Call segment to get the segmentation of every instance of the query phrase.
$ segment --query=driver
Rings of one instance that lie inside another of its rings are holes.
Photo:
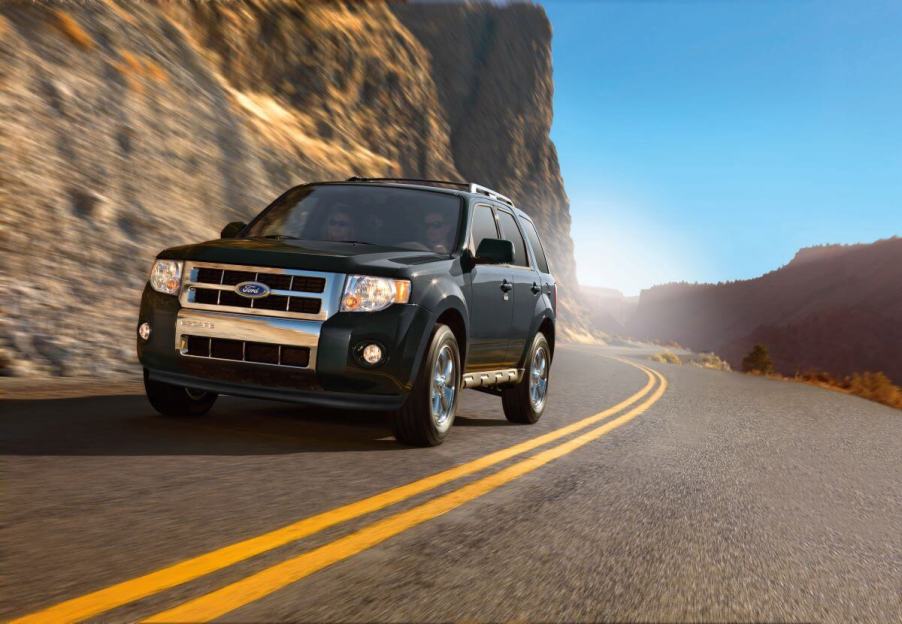
[[[443,213],[438,211],[432,211],[427,213],[424,220],[426,239],[428,245],[430,249],[438,253],[449,253],[450,251],[452,224],[448,221]]]
[[[355,239],[354,228],[354,223],[349,209],[343,205],[336,205],[330,212],[328,217],[325,222],[323,239],[329,241],[351,241]]]

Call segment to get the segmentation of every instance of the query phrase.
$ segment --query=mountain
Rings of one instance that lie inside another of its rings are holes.
[[[577,299],[568,204],[549,132],[551,119],[551,29],[542,8],[516,5],[398,6],[375,3],[308,3],[297,0],[250,0],[232,3],[106,2],[89,3],[6,2],[0,5],[0,283],[4,293],[0,330],[0,374],[99,375],[134,366],[133,326],[140,294],[153,256],[161,248],[216,237],[225,222],[250,218],[287,187],[310,180],[384,175],[473,180],[492,186],[513,197],[534,215],[546,237],[551,259],[560,277],[563,333],[586,336],[587,321]]]
[[[860,371],[883,371],[896,383],[902,382],[902,238],[894,237],[869,244],[830,245],[801,249],[786,266],[755,279],[719,284],[669,284],[642,291],[635,314],[628,324],[628,333],[639,338],[676,341],[695,350],[716,352],[736,368],[755,343],[766,345],[778,370],[786,375],[808,370],[822,370],[841,376]]]
[[[627,325],[635,313],[639,300],[637,296],[626,297],[618,289],[586,286],[581,286],[582,301],[585,303],[590,323],[595,328],[607,334],[625,336],[627,332]]]

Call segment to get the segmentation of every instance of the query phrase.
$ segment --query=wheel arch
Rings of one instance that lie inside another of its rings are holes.
[[[437,315],[436,324],[443,324],[449,326],[457,341],[460,353],[461,365],[463,366],[466,361],[467,349],[467,326],[465,317],[461,311],[455,307],[448,307]]]
[[[533,339],[536,334],[540,332],[544,334],[549,345],[550,355],[553,362],[555,343],[555,319],[552,314],[545,312],[537,317],[534,321],[529,335],[530,339],[526,341],[524,348],[519,360],[519,368],[524,368],[531,348]]]

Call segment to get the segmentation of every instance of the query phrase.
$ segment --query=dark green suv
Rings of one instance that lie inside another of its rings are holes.
[[[218,240],[168,249],[158,254],[143,294],[138,324],[138,351],[149,401],[161,413],[182,417],[208,412],[219,393],[343,408],[390,411],[396,439],[416,446],[441,444],[454,420],[461,389],[472,388],[501,396],[508,421],[534,424],[544,412],[555,334],[556,286],[533,222],[505,196],[476,184],[424,180],[353,178],[345,182],[310,183],[288,190],[248,224],[228,223]]]

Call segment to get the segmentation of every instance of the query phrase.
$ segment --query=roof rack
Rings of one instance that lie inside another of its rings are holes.
[[[471,186],[467,182],[457,181],[438,180],[395,177],[366,177],[352,176],[346,181],[353,182],[403,182],[423,184],[442,185],[448,185],[467,189]]]
[[[510,198],[482,185],[471,183],[469,189],[471,193],[477,193],[486,195],[491,198],[502,202],[514,207],[514,203]]]
[[[455,181],[424,179],[393,177],[365,177],[353,176],[347,179],[348,182],[402,182],[432,185],[444,185],[458,187],[467,190],[471,193],[484,195],[507,204],[513,207],[514,203],[509,197],[505,196],[490,188],[474,183],[470,183],[459,181]]]

